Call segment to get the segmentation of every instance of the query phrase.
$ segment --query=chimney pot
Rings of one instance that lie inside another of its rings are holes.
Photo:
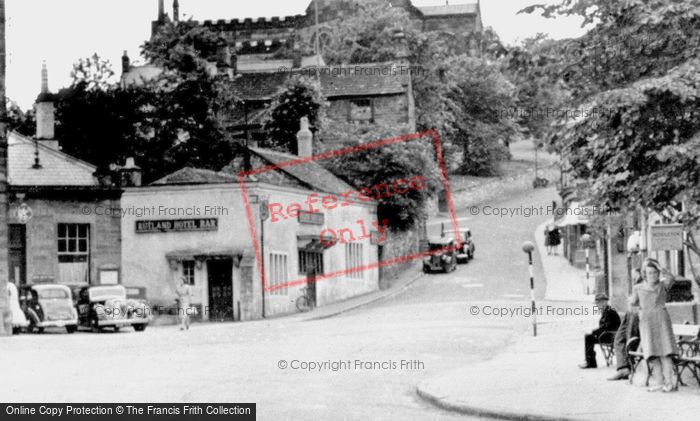
[[[124,50],[124,52],[122,58],[122,73],[125,74],[129,72],[130,70],[130,58],[129,58],[127,50]]]
[[[296,135],[297,139],[297,153],[299,157],[307,158],[312,156],[313,152],[313,135],[309,128],[309,121],[307,116],[300,118],[300,129]]]

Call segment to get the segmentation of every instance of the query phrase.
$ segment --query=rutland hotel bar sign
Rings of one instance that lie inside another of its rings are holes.
[[[207,219],[192,219],[170,220],[152,220],[136,221],[136,233],[154,233],[177,232],[208,231],[216,231],[218,228],[218,218],[209,218]]]

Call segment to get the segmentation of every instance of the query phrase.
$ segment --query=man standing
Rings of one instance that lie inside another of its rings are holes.
[[[590,333],[585,335],[585,363],[579,365],[581,369],[597,368],[596,355],[594,347],[598,340],[599,335],[604,332],[608,331],[617,332],[621,322],[618,314],[608,303],[609,297],[601,292],[595,296],[595,303],[598,309],[603,311],[599,323],[599,327]]]
[[[189,330],[189,313],[191,309],[192,290],[185,277],[181,277],[180,285],[176,289],[176,293],[178,297],[178,315],[180,322],[180,330]]]

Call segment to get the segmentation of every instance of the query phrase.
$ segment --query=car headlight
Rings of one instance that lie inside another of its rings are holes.
[[[447,255],[442,255],[441,257],[443,261],[447,261],[449,260],[449,256]]]

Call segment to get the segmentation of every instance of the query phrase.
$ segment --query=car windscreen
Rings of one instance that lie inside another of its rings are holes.
[[[60,288],[43,288],[37,290],[38,295],[40,299],[66,299],[70,298],[68,291]]]
[[[449,245],[450,244],[432,243],[429,245],[430,251],[432,251],[439,250],[447,248]]]

